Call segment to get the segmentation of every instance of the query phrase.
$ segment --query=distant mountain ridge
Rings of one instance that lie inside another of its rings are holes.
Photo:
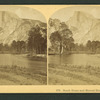
[[[100,41],[100,20],[96,18],[90,14],[80,11],[75,11],[72,17],[70,17],[68,21],[65,22],[65,23],[72,32],[73,33],[73,37],[75,41],[75,43],[82,44],[86,44],[88,40],[94,41],[92,40],[96,41],[96,40]],[[55,25],[59,26],[58,22],[56,22],[55,19],[49,19],[53,22],[52,23],[57,23],[52,25],[52,26],[49,27],[50,32],[49,30],[49,34],[50,33],[53,31],[55,31],[58,29],[54,28]],[[61,23],[60,21],[59,24],[60,22]]]
[[[21,40],[26,41],[28,37],[29,31],[31,28],[38,24],[41,28],[46,28],[46,23],[44,23],[38,20],[26,19],[19,18],[16,14],[10,12],[4,11],[0,11],[0,43],[7,44],[11,44],[13,40],[19,41]]]

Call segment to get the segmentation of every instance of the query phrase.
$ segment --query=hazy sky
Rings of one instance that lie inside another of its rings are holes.
[[[86,12],[93,15],[95,18],[99,18],[100,20],[100,6],[84,6],[80,5],[82,6],[77,6],[67,7],[59,10],[52,15],[51,18],[57,18],[61,20],[62,21],[66,21],[72,16],[75,11],[81,11]]]
[[[16,14],[21,18],[25,18],[30,19],[39,20],[43,22],[46,22],[46,20],[43,14],[40,12],[32,8],[25,7],[17,6],[10,6],[6,5],[8,6],[2,6],[1,4],[0,9],[0,11],[7,11],[12,12]]]

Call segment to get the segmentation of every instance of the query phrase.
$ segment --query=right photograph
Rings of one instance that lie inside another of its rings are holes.
[[[100,85],[100,7],[98,6],[71,6],[73,7],[68,7],[61,9],[57,11],[49,18],[48,25],[48,84],[51,85]]]

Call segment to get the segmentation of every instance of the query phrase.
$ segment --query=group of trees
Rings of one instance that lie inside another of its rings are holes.
[[[33,27],[30,31],[29,33],[28,44],[28,50],[32,53],[38,54],[45,53],[46,53],[47,49],[47,33],[46,35],[47,29],[42,29],[38,26],[35,26],[37,27]]]
[[[27,49],[27,45],[26,45],[25,41],[16,41],[14,40],[11,45],[10,49],[12,53],[25,53]]]
[[[3,51],[1,52],[5,51],[9,51],[10,49],[10,48],[6,43],[4,46],[2,42],[0,45],[0,51]]]
[[[73,36],[72,32],[70,31],[71,30],[66,27],[62,27],[64,28],[60,28],[60,30],[56,31],[52,33],[51,33],[50,37],[50,41],[52,46],[51,47],[54,51],[59,52],[61,54],[65,51],[63,50],[70,51],[71,50],[74,44],[74,40],[72,36]]]
[[[100,41],[91,41],[89,40],[86,45],[88,51],[91,52],[96,53],[100,53]]]
[[[51,33],[50,37],[51,47],[49,49],[49,53],[52,52],[61,54],[64,53],[83,53],[81,52],[86,53],[100,53],[100,41],[90,41],[89,39],[85,45],[76,43],[74,43],[74,41],[72,33],[70,30],[71,29],[65,28],[63,29],[58,31],[54,31],[56,32]]]
[[[42,28],[37,25],[38,26],[32,27],[32,28],[29,32],[27,41],[17,41],[13,40],[11,44],[11,45],[4,44],[6,45],[0,44],[0,51],[9,51],[11,53],[20,53],[18,54],[23,53],[27,53],[27,52],[31,54],[39,54],[46,53],[47,47],[47,36],[46,32],[47,34],[47,29],[43,28]]]

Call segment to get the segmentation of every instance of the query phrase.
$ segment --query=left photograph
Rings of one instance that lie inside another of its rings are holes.
[[[2,6],[4,5],[0,6],[0,85],[46,85],[47,83],[47,22],[43,14],[40,12],[32,8],[25,7],[19,6]]]

